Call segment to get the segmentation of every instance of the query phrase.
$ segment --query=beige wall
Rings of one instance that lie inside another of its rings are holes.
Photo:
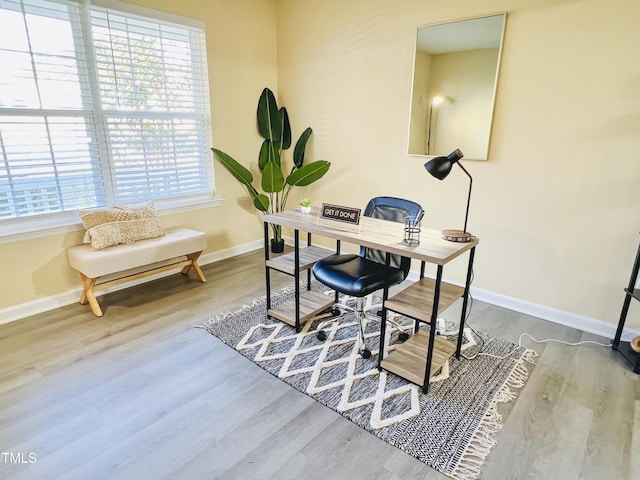
[[[333,163],[328,179],[313,189],[313,200],[360,206],[376,194],[404,195],[421,203],[427,212],[424,224],[431,227],[462,227],[468,181],[460,171],[440,183],[424,172],[423,159],[406,155],[413,56],[416,26],[504,11],[508,13],[489,161],[465,162],[475,181],[468,229],[481,238],[477,253],[474,287],[607,322],[617,322],[637,243],[640,224],[640,66],[634,53],[640,37],[636,24],[640,14],[640,3],[635,0],[355,0],[283,0],[278,2],[278,70],[280,95],[290,107],[292,117],[315,128],[313,148]],[[445,269],[445,276],[459,281],[463,280],[462,262]],[[638,314],[634,326],[640,327]]]
[[[477,251],[474,287],[607,322],[616,322],[639,236],[640,66],[634,57],[640,34],[635,24],[640,15],[640,3],[635,0],[326,0],[164,1],[141,0],[137,3],[207,21],[212,96],[214,144],[242,161],[253,160],[259,145],[254,122],[256,94],[264,85],[278,89],[279,100],[289,108],[295,137],[308,125],[315,129],[307,155],[332,161],[331,171],[310,193],[314,200],[360,206],[377,193],[404,196],[418,201],[427,209],[426,227],[462,227],[467,184],[465,175],[455,171],[443,183],[429,177],[422,166],[423,159],[406,155],[415,28],[419,25],[505,11],[508,15],[489,161],[465,163],[475,179],[469,229],[482,239]],[[78,286],[64,259],[64,247],[80,241],[80,233],[0,245],[0,309],[68,290]],[[166,218],[167,225],[180,223],[207,231],[213,251],[261,238],[259,220],[242,209],[242,189],[219,167],[217,177],[218,194],[227,198],[223,206]],[[464,275],[461,261],[444,270],[447,278],[460,281]],[[639,315],[630,315],[630,326],[640,327]]]
[[[213,143],[247,165],[255,161],[261,142],[256,130],[255,111],[260,91],[266,86],[277,89],[276,32],[276,17],[275,0],[244,0],[237,2],[222,0],[138,0],[133,3],[206,22],[209,76],[211,88]],[[82,231],[44,237],[17,242],[0,244],[0,263],[2,270],[0,277],[0,310],[59,294],[78,288],[79,282],[75,274],[67,265],[65,249],[82,241]],[[210,253],[243,244],[262,238],[262,223],[245,201],[242,188],[221,168],[216,168],[216,197],[225,198],[222,206],[161,217],[163,228],[181,225],[198,229],[207,233]]]

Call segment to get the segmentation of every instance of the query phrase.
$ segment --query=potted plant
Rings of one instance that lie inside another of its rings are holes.
[[[250,171],[226,153],[216,148],[212,148],[215,157],[247,190],[257,210],[267,213],[275,213],[285,210],[288,196],[292,186],[307,186],[324,176],[329,169],[331,163],[322,159],[304,165],[304,157],[307,142],[312,132],[311,128],[305,129],[295,144],[291,169],[286,178],[283,170],[282,153],[291,147],[291,129],[286,107],[278,108],[274,93],[266,87],[260,95],[257,110],[257,124],[259,133],[264,139],[258,157],[258,166],[262,177],[260,187],[264,193],[260,193],[253,183],[254,178]],[[284,244],[280,225],[271,225],[273,237],[271,243],[273,252],[282,251]]]
[[[311,200],[306,197],[300,200],[300,208],[303,213],[310,213],[311,211]]]

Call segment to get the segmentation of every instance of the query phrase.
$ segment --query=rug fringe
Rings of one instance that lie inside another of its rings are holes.
[[[237,314],[240,314],[256,306],[266,303],[266,296],[261,296],[256,298],[249,304],[244,304],[234,311],[230,311],[222,312],[212,317],[204,324],[197,324],[192,327],[194,328],[199,328],[207,330],[208,325],[212,325],[221,321],[229,318]]]
[[[481,469],[488,455],[497,442],[497,433],[503,428],[502,421],[502,416],[497,410],[500,403],[515,402],[518,394],[511,389],[519,389],[523,388],[530,373],[526,363],[535,364],[536,352],[526,348],[522,355],[516,362],[507,379],[493,399],[491,404],[473,435],[469,444],[451,473],[451,477],[460,480],[476,480],[480,474]]]

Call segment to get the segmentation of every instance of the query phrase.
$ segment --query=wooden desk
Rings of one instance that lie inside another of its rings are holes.
[[[265,252],[267,291],[267,306],[269,315],[291,324],[299,331],[300,324],[331,305],[326,296],[311,295],[309,299],[301,299],[299,288],[299,271],[306,269],[310,278],[310,269],[313,263],[324,256],[334,253],[330,250],[312,246],[309,256],[300,248],[299,231],[307,232],[309,245],[312,233],[337,240],[337,252],[342,241],[422,261],[421,279],[391,298],[387,298],[387,290],[383,295],[383,303],[378,366],[423,387],[424,393],[428,391],[430,376],[442,367],[454,351],[459,359],[466,315],[475,249],[479,239],[466,243],[449,242],[440,238],[440,230],[421,229],[419,246],[407,246],[402,243],[404,236],[404,224],[366,217],[362,217],[358,231],[349,226],[344,229],[318,221],[318,209],[314,209],[309,215],[296,209],[264,216]],[[269,271],[271,267],[285,272],[283,264],[287,264],[296,281],[295,305],[284,314],[271,308]],[[384,358],[384,343],[387,309],[406,315],[415,320],[415,334]],[[460,297],[464,298],[458,334],[457,345],[435,335],[435,321],[438,315]],[[269,223],[294,229],[294,253],[271,260],[269,254]],[[464,287],[442,282],[443,266],[468,251],[469,255],[466,281]],[[435,279],[424,277],[424,263],[436,264],[437,274]],[[420,322],[431,324],[430,333],[417,330]]]

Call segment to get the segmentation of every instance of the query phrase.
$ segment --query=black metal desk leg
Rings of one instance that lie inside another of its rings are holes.
[[[339,255],[341,250],[341,242],[340,240],[336,240],[336,255]],[[334,303],[337,304],[339,303],[339,292],[336,290],[334,294]]]
[[[433,304],[431,318],[429,333],[428,349],[427,354],[425,373],[423,385],[423,393],[428,393],[429,386],[430,372],[432,363],[435,338],[435,327],[438,314],[438,308],[443,269],[442,265],[438,265],[437,270],[437,274],[434,292]]]
[[[384,304],[384,299],[383,301],[382,314],[380,324],[380,331],[379,346],[377,367],[380,372],[382,370],[381,363],[384,357],[384,348],[386,332],[386,328],[387,310]],[[385,293],[388,291],[385,289]]]
[[[386,332],[386,328],[387,310],[385,306],[388,296],[389,288],[386,286],[383,290],[382,308],[382,312],[380,324],[380,336],[379,341],[378,362],[377,366],[379,371],[381,369],[381,362],[384,357],[384,349]],[[390,261],[391,257],[389,253],[387,253],[385,259],[385,265],[387,269],[390,267]]]
[[[294,268],[295,290],[295,324],[296,332],[299,333],[300,331],[300,288],[299,257],[299,230],[296,229],[294,232]]]
[[[311,291],[311,269],[307,269],[307,291]],[[312,244],[312,236],[310,232],[308,232],[307,235],[307,246],[311,246]]]
[[[464,333],[465,322],[467,309],[468,305],[469,294],[471,279],[473,272],[473,266],[475,251],[475,246],[470,251],[465,287],[463,298],[463,303],[461,315],[460,320],[459,332],[458,336],[456,352],[456,358],[459,359],[462,345],[462,340]]]
[[[271,307],[271,300],[270,277],[270,269],[267,265],[269,258],[269,226],[267,222],[264,222],[264,245],[265,267],[266,291],[266,304],[267,312]]]

